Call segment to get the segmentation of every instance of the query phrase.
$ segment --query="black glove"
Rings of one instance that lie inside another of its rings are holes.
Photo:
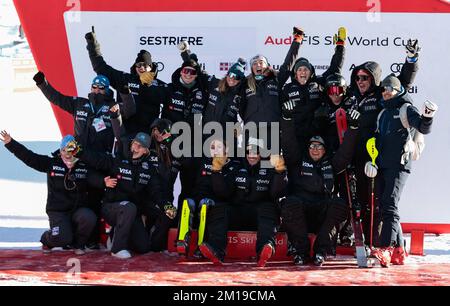
[[[85,38],[87,43],[87,47],[86,47],[89,52],[89,55],[92,56],[101,55],[99,42],[97,42],[96,35],[94,31],[94,27],[92,27],[92,31],[85,34]]]
[[[296,106],[296,102],[290,101],[286,101],[282,106],[282,117],[286,120],[291,120],[292,118],[292,114]]]
[[[34,75],[33,78],[33,79],[36,83],[36,85],[38,85],[42,84],[45,80],[45,76],[43,72],[40,71]]]
[[[96,37],[95,33],[94,26],[92,26],[92,31],[85,34],[85,38],[88,43],[96,43]]]
[[[347,114],[347,120],[348,124],[351,129],[356,129],[359,127],[360,115],[361,115],[359,111],[352,109],[354,110],[349,110]]]

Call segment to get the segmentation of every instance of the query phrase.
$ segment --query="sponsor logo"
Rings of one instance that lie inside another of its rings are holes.
[[[122,175],[123,174],[131,175],[132,173],[130,169],[126,169],[122,168],[119,167],[119,171]]]
[[[244,177],[236,177],[236,182],[239,183],[245,183],[246,182],[246,178]]]
[[[139,39],[139,44],[142,45],[151,45],[155,46],[164,45],[178,45],[181,41],[185,41],[190,45],[200,46],[204,45],[204,37],[202,36],[141,36]]]
[[[290,97],[298,96],[299,95],[299,91],[294,91],[296,92],[291,92],[287,95]]]
[[[399,73],[401,70],[403,66],[403,63],[392,63],[390,67],[391,72],[395,73]]]
[[[78,110],[76,113],[77,116],[86,117],[88,116],[88,113],[85,111]]]
[[[176,105],[183,106],[184,106],[184,101],[176,99],[172,99],[172,103]]]
[[[143,173],[140,173],[140,178],[150,179],[151,177],[151,175]]]
[[[269,184],[269,180],[262,179],[258,179],[257,182],[257,184]]]
[[[200,91],[199,90],[196,94],[196,99],[202,99],[202,92]]]
[[[140,88],[140,85],[135,83],[130,83],[129,81],[128,86],[129,88],[133,88],[138,89]]]
[[[52,169],[52,170],[56,171],[60,171],[65,172],[65,169],[61,167],[57,166],[53,166]]]

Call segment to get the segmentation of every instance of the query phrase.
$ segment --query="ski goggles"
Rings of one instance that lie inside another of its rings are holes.
[[[335,86],[332,86],[328,87],[327,92],[328,95],[331,96],[339,96],[343,95],[344,91],[344,89],[343,87],[334,85]]]
[[[228,72],[228,77],[231,78],[235,79],[235,80],[239,81],[243,79],[243,77],[239,76],[232,72],[230,72],[229,74]]]
[[[387,92],[391,93],[396,91],[396,89],[391,86],[386,86],[382,87],[382,92]]]
[[[325,147],[321,144],[310,144],[309,147],[309,149],[314,150],[323,150],[324,148]]]
[[[358,81],[368,81],[370,78],[370,76],[368,75],[356,75],[355,80]]]
[[[91,87],[93,88],[91,89],[97,89],[104,90],[105,88],[105,86],[101,85],[97,85],[93,84]]]
[[[182,67],[181,73],[188,75],[194,76],[197,75],[197,72],[195,68],[189,67],[184,67],[183,69]]]

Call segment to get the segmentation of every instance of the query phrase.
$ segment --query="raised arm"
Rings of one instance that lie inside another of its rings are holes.
[[[43,72],[39,71],[33,78],[35,80],[36,84],[41,91],[47,99],[49,101],[53,104],[59,107],[73,115],[75,112],[76,105],[82,101],[83,103],[86,99],[77,97],[69,96],[64,95],[59,92],[48,83]]]
[[[23,145],[16,141],[10,136],[8,132],[4,131],[0,131],[0,139],[5,145],[5,147],[19,159],[28,166],[40,172],[47,172],[51,166],[52,158],[48,156],[42,155],[37,154],[28,149]]]
[[[92,32],[86,33],[85,37],[87,44],[86,48],[87,48],[90,60],[94,71],[98,74],[106,76],[110,81],[112,88],[118,89],[124,84],[128,82],[128,73],[115,69],[106,63],[104,59],[100,50],[100,45],[98,42],[93,28]]]

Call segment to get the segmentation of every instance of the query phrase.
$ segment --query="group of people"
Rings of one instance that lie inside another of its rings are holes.
[[[273,70],[265,56],[257,55],[250,60],[247,76],[245,60],[239,59],[221,80],[202,70],[197,56],[185,40],[178,45],[183,64],[173,72],[170,84],[159,80],[157,65],[148,51],[140,50],[129,72],[116,70],[105,62],[94,29],[85,36],[90,61],[96,74],[87,98],[65,96],[52,87],[42,71],[33,76],[36,84],[50,102],[71,114],[74,119],[74,135],[66,135],[51,157],[34,153],[16,141],[4,130],[0,134],[6,148],[27,165],[47,174],[48,194],[46,209],[51,228],[42,234],[41,242],[46,252],[56,247],[72,247],[79,256],[98,245],[102,218],[110,225],[111,255],[120,258],[130,258],[132,253],[167,250],[168,230],[178,226],[177,252],[187,256],[190,246],[195,245],[194,256],[207,258],[216,264],[221,264],[226,256],[227,230],[253,230],[257,232],[256,250],[258,266],[264,267],[275,251],[275,233],[285,230],[289,243],[289,253],[297,266],[311,262],[319,266],[335,251],[336,243],[351,243],[351,197],[346,188],[350,169],[356,178],[356,197],[361,208],[366,245],[382,265],[403,264],[406,256],[398,212],[398,203],[408,175],[416,148],[412,133],[429,134],[437,106],[426,100],[423,113],[418,112],[407,92],[414,80],[418,67],[419,46],[417,40],[409,40],[406,49],[407,57],[398,76],[391,74],[382,79],[380,64],[370,61],[354,67],[349,84],[341,74],[345,51],[346,29],[341,27],[334,36],[335,49],[328,70],[317,76],[313,64],[298,54],[304,35],[302,28],[294,27],[292,43],[279,71]],[[244,137],[245,156],[236,156],[236,147],[223,138],[208,139],[208,149],[199,157],[194,155],[193,136],[190,143],[183,142],[185,155],[174,154],[174,142],[185,134],[171,131],[173,124],[184,122],[192,129],[214,121],[225,130],[227,125],[254,123],[266,127],[269,132],[264,135],[249,135],[234,130],[233,138]],[[375,164],[366,148],[366,144],[374,136],[379,154]],[[337,110],[343,110],[348,127],[346,131],[337,129]],[[174,184],[179,174],[181,192],[174,206]],[[260,154],[275,142],[282,145],[268,156]],[[312,259],[308,233],[316,233]],[[192,230],[198,230],[198,241],[191,241]]]

